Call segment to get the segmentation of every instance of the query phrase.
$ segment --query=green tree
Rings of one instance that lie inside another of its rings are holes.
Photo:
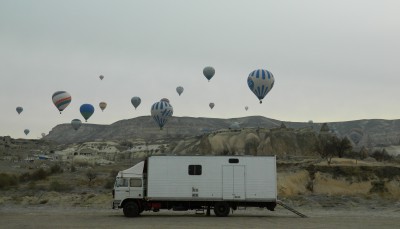
[[[340,140],[334,135],[328,134],[319,134],[319,139],[316,144],[315,149],[320,155],[321,157],[322,158],[327,160],[328,165],[332,164],[331,163],[332,158],[338,155],[338,145],[340,144]]]
[[[92,182],[97,176],[97,175],[94,171],[90,169],[90,171],[89,169],[86,173],[86,177],[88,178],[89,182],[89,186],[93,185],[92,184]]]
[[[338,142],[337,149],[338,157],[341,158],[347,153],[351,152],[352,150],[352,145],[350,141],[347,137],[345,137]]]

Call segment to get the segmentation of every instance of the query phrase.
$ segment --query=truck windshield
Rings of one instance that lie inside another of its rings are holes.
[[[115,185],[115,187],[128,187],[128,179],[124,178],[116,178]]]

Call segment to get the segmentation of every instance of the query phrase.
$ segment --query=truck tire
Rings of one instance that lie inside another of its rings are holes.
[[[139,208],[137,204],[138,203],[133,202],[129,202],[125,204],[123,208],[123,212],[126,217],[135,217],[139,215]]]
[[[224,217],[228,216],[230,211],[230,207],[228,203],[226,202],[216,202],[214,205],[214,212],[216,216],[220,217]]]

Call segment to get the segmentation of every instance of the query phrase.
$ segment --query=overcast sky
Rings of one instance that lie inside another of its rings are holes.
[[[43,133],[47,134],[55,126],[62,123],[70,123],[73,118],[83,119],[79,112],[80,105],[84,103],[94,104],[96,111],[87,123],[102,124],[111,124],[117,121],[150,114],[151,105],[162,98],[168,98],[174,109],[174,116],[229,118],[259,115],[284,121],[317,122],[347,121],[361,119],[398,119],[400,115],[400,61],[400,1],[378,0],[348,0],[322,1],[318,0],[256,1],[212,0],[150,1],[70,0],[66,1],[42,0],[0,0],[0,136],[10,136],[14,138],[37,138]],[[261,104],[247,86],[247,78],[250,72],[260,68],[269,70],[275,77],[275,85]],[[62,90],[68,91],[72,96],[72,102],[61,115],[52,102],[52,93]],[[209,83],[201,71],[207,66],[214,66],[216,73]],[[129,100],[134,96],[142,97],[142,104],[135,110]],[[103,113],[98,106],[101,101],[107,102],[108,106]],[[176,86],[183,86],[185,90],[180,97],[176,92]],[[15,110],[18,105],[25,109],[19,116]],[[22,132],[27,128],[32,132],[27,136]],[[215,107],[211,110],[207,105],[214,101]],[[104,81],[99,79],[99,75],[105,75]],[[250,106],[246,112],[244,106]]]

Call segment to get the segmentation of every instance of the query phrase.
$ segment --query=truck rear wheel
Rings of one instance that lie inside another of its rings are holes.
[[[214,205],[214,212],[216,216],[220,217],[224,217],[228,216],[230,211],[230,207],[228,203],[226,202],[216,202]]]
[[[125,204],[123,208],[123,212],[126,217],[135,217],[139,215],[139,208],[137,204],[138,203],[133,202],[129,202]]]

